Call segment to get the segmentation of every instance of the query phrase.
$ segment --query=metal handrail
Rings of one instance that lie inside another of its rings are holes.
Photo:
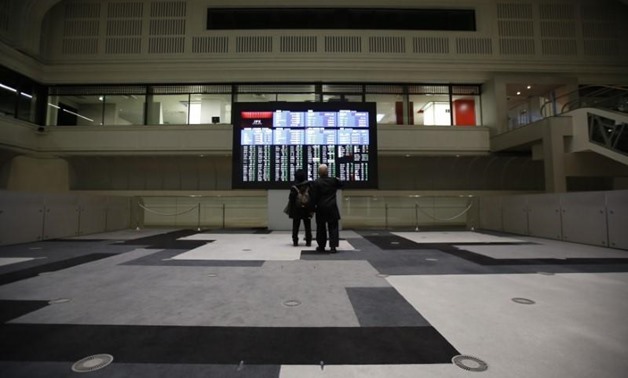
[[[591,107],[605,107],[600,105],[602,105],[612,100],[614,104],[616,100],[625,96],[628,94],[628,90],[625,90],[625,93],[620,93],[613,96],[597,98],[593,97],[592,104],[585,104]],[[585,99],[581,98],[571,103],[565,104],[561,109],[561,113],[565,112],[565,109],[569,104],[570,108],[567,110],[571,110],[583,107],[583,105],[589,97]],[[572,107],[574,105],[578,105],[573,108]]]
[[[578,98],[574,100],[570,101],[563,105],[558,114],[554,114],[554,116],[564,113],[569,105],[569,110],[576,109],[580,107],[582,100],[580,94],[583,89],[600,87],[600,89],[594,91],[587,96],[587,98],[594,97],[598,97],[606,93],[618,90],[625,92],[626,93],[621,93],[614,96],[605,98],[606,99],[614,99],[628,94],[628,88],[620,86],[606,85],[589,85],[580,87],[576,90],[560,96],[553,99],[545,102],[540,108],[539,112],[543,117],[547,117],[545,110],[548,105],[553,104],[557,100],[562,98],[569,97],[576,95]],[[571,108],[574,104],[578,104],[578,106]]]

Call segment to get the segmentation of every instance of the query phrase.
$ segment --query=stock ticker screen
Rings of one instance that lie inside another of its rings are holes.
[[[299,169],[305,169],[310,180],[316,179],[318,166],[322,164],[328,164],[330,176],[337,177],[344,182],[346,188],[377,188],[377,155],[376,108],[375,103],[264,103],[235,103],[233,110],[233,174],[232,187],[238,189],[285,189],[294,179],[294,173]]]

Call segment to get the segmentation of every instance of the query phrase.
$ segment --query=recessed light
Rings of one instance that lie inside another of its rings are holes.
[[[515,93],[518,95],[519,95],[522,93],[519,91]]]
[[[529,85],[525,88],[530,89],[533,87],[530,85]]]

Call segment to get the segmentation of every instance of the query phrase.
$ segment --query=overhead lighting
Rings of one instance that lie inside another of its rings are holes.
[[[54,108],[59,109],[60,109],[60,107],[51,103],[48,103],[48,105]]]
[[[70,111],[66,109],[62,109],[63,111],[76,116],[89,121],[92,122],[94,122],[94,120],[86,117],[74,112]]]
[[[0,88],[1,88],[17,93],[17,90],[13,88],[0,83]]]
[[[530,89],[533,87],[530,85],[529,85],[525,88]]]
[[[519,91],[516,92],[517,95],[521,95],[521,92]]]
[[[20,95],[30,99],[34,98],[33,97],[32,95],[22,92],[21,91]]]

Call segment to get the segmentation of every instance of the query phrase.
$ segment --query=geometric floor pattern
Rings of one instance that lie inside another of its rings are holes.
[[[321,253],[306,245],[293,246],[290,233],[261,230],[204,230],[151,229],[134,230],[0,247],[0,377],[66,377],[75,375],[71,368],[76,361],[95,354],[112,354],[114,363],[86,375],[90,377],[431,377],[625,377],[628,366],[628,251],[519,236],[477,232],[394,232],[383,230],[342,231],[338,254]],[[487,363],[487,371],[470,372],[451,362],[458,355],[473,356]]]

